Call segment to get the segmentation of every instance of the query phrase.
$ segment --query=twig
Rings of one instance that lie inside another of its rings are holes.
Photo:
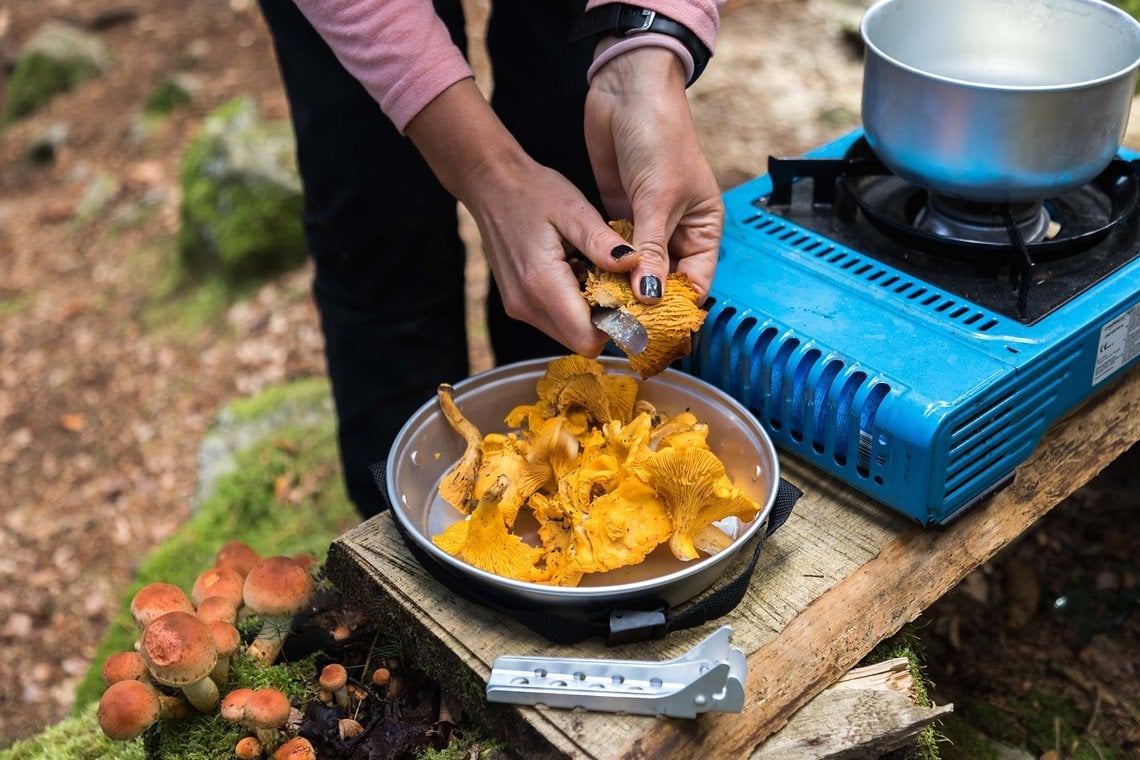
[[[361,680],[362,684],[369,670],[372,654],[381,631],[377,630],[374,636],[374,638],[368,650],[368,654],[364,664],[361,676]],[[363,700],[358,701],[354,711],[353,719],[355,720],[358,716]]]
[[[1103,690],[1098,686],[1096,689],[1094,702],[1090,717],[1083,732],[1087,735],[1091,733],[1094,725],[1099,715],[1102,699]]]

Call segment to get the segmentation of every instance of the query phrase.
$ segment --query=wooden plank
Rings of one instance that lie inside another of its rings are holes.
[[[773,735],[752,753],[750,760],[812,760],[879,757],[908,743],[924,728],[953,710],[951,705],[924,707],[915,704],[915,686],[906,658],[896,658],[882,662],[853,669],[807,703],[794,714],[785,728]]]
[[[388,515],[373,517],[333,543],[328,564],[329,577],[355,601],[404,638],[407,647],[430,674],[450,685],[467,710],[511,741],[526,757],[627,758],[747,757],[798,710],[864,657],[876,644],[913,619],[972,570],[986,561],[1140,438],[1140,371],[1134,370],[1052,428],[1033,456],[1019,468],[1015,483],[942,531],[925,529],[851,491],[840,482],[789,457],[783,460],[784,476],[806,491],[788,523],[767,543],[745,601],[726,618],[693,630],[674,633],[664,640],[609,649],[599,642],[555,647],[509,619],[455,597],[430,578],[406,552]],[[707,714],[688,721],[487,704],[482,693],[493,658],[502,654],[663,660],[681,654],[724,622],[734,627],[733,643],[749,657],[745,708],[742,714]]]

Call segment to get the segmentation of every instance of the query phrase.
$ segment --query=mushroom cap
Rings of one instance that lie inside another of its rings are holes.
[[[237,618],[237,607],[232,599],[221,596],[210,596],[201,600],[198,604],[196,613],[199,618],[208,623],[214,620],[221,620],[233,624]],[[237,604],[241,604],[240,598]]]
[[[263,557],[246,543],[239,540],[231,540],[222,545],[215,557],[215,566],[236,570],[244,577]]]
[[[319,678],[319,685],[324,689],[331,691],[344,688],[347,683],[347,672],[343,665],[336,663],[331,663],[323,668]]]
[[[253,693],[254,689],[241,687],[231,691],[220,700],[219,710],[221,717],[225,720],[232,723],[240,723],[245,720],[245,706],[249,698]]]
[[[241,634],[235,626],[223,620],[215,620],[205,623],[213,639],[218,656],[230,656],[234,654],[242,643]]]
[[[140,638],[140,653],[155,680],[165,685],[179,687],[194,683],[209,675],[217,662],[217,651],[209,628],[192,613],[176,611],[158,617],[147,626]]]
[[[212,567],[199,574],[194,583],[191,590],[191,599],[197,605],[209,596],[221,596],[232,601],[237,608],[242,602],[244,581],[244,577],[241,573],[234,569],[222,567]]]
[[[149,680],[150,676],[148,669],[140,654],[134,651],[113,653],[105,660],[101,670],[102,679],[105,685],[109,686],[120,681],[131,680]]]
[[[245,704],[245,718],[256,727],[263,729],[274,729],[283,726],[289,717],[291,707],[289,699],[280,690],[273,688],[255,689],[247,698]]]
[[[141,735],[150,726],[158,720],[161,713],[161,703],[157,692],[151,685],[135,680],[126,680],[112,684],[103,694],[98,704],[97,715],[100,727],[108,738],[118,741],[126,741]]]
[[[372,673],[372,683],[377,686],[385,686],[389,683],[391,676],[390,670],[385,667],[379,667]]]
[[[314,748],[310,742],[303,737],[298,736],[291,739],[280,746],[275,752],[273,756],[273,760],[316,760],[317,756]]]
[[[313,581],[309,573],[288,556],[276,556],[264,559],[252,568],[245,578],[243,596],[245,605],[256,614],[266,616],[293,616],[303,611],[309,604],[313,590]]]
[[[239,740],[235,746],[235,757],[239,760],[255,760],[262,757],[262,746],[258,738],[250,735]]]
[[[153,620],[163,614],[173,611],[194,612],[194,608],[190,599],[182,589],[172,584],[161,582],[156,582],[145,585],[137,591],[132,600],[130,607],[132,617],[140,629],[144,629]]]

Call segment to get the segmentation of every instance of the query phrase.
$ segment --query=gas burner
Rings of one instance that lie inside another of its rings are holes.
[[[1038,201],[1007,205],[975,202],[930,192],[926,202],[914,217],[912,224],[920,231],[966,244],[975,243],[996,244],[1005,246],[1011,244],[1010,221],[1025,244],[1033,244],[1054,236],[1062,227],[1051,219],[1043,201]]]
[[[896,176],[879,161],[865,139],[860,137],[838,158],[769,158],[772,192],[756,204],[872,257],[892,261],[913,275],[938,284],[980,304],[1028,324],[1036,321],[1135,255],[1140,199],[1140,161],[1116,157],[1098,177],[1082,187],[1039,201],[1015,204],[984,203],[932,194]]]

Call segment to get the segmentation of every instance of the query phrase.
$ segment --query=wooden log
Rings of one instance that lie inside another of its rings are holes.
[[[951,705],[923,707],[915,703],[915,684],[906,658],[899,657],[874,664],[855,668],[808,702],[793,715],[786,726],[763,743],[751,756],[751,760],[811,760],[877,757],[906,745],[924,728],[953,710]]]

